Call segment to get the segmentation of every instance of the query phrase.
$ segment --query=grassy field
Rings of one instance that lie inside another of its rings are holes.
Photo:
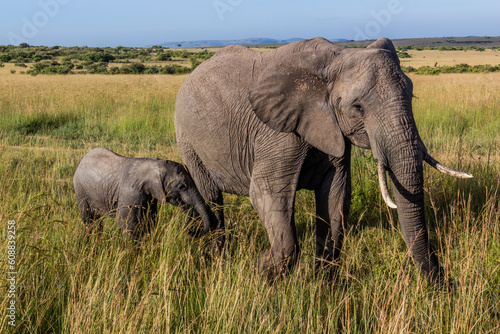
[[[444,292],[427,285],[408,256],[395,213],[387,210],[380,198],[375,163],[368,151],[356,149],[353,158],[353,202],[342,255],[337,274],[333,281],[313,276],[314,250],[314,195],[302,190],[297,196],[296,221],[302,251],[298,265],[288,278],[272,286],[267,285],[255,268],[258,254],[269,246],[265,230],[246,198],[227,195],[225,204],[228,240],[224,259],[211,258],[207,238],[193,239],[186,234],[187,217],[169,204],[161,207],[158,228],[136,248],[119,233],[112,219],[105,219],[104,233],[85,244],[72,186],[72,175],[80,159],[93,147],[105,146],[125,156],[166,158],[180,162],[173,126],[175,94],[186,76],[130,75],[110,76],[106,75],[32,76],[0,73],[0,249],[2,268],[0,294],[0,332],[35,333],[188,333],[498,333],[500,329],[500,212],[499,208],[500,142],[500,74],[459,74],[432,76],[412,76],[415,88],[414,113],[421,135],[429,150],[439,161],[476,175],[472,180],[455,180],[426,167],[426,203],[432,241],[444,266],[456,284],[454,292]],[[16,221],[16,320],[14,328],[7,323],[9,298],[7,229],[9,221]]]
[[[412,58],[401,59],[401,66],[412,66],[416,68],[423,66],[434,66],[437,62],[437,66],[451,66],[460,64],[477,65],[496,65],[500,64],[500,50],[487,49],[484,51],[475,51],[471,50],[463,51],[449,51],[427,50],[420,51],[412,50],[407,51]]]

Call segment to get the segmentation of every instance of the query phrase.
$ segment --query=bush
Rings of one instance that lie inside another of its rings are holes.
[[[156,58],[157,61],[168,61],[172,60],[172,58],[170,54],[168,53],[162,53],[156,56]]]
[[[39,74],[67,74],[72,73],[72,68],[73,70],[74,65],[70,63],[62,64],[55,62],[38,62],[33,65],[33,69],[27,71],[26,73],[35,76]]]
[[[4,55],[0,55],[0,62],[8,62],[12,60],[12,57],[8,54],[2,54]]]
[[[147,69],[143,72],[146,74],[159,74],[161,70],[161,67],[154,65],[153,66],[147,67]]]
[[[440,68],[436,67],[427,66],[423,66],[419,68],[418,68],[415,73],[418,74],[432,75],[436,75],[440,73]]]
[[[32,59],[33,59],[34,62],[39,62],[43,60],[48,60],[52,59],[52,56],[48,55],[47,53],[41,52],[36,52]]]
[[[402,66],[402,68],[403,72],[408,73],[416,72],[417,70],[417,69],[411,66],[405,67],[406,66]]]
[[[401,58],[411,58],[411,55],[409,54],[405,51],[398,53],[398,57]]]
[[[85,66],[87,68],[87,72],[91,74],[103,74],[107,73],[107,68],[108,64],[106,62],[103,62],[99,63],[95,63],[89,64]]]
[[[120,73],[123,74],[142,74],[146,70],[146,66],[144,64],[140,63],[133,63],[129,65],[125,65],[120,68]]]
[[[193,70],[203,62],[203,60],[201,60],[201,61],[194,57],[192,57],[191,59],[190,57],[191,69],[192,70]]]
[[[107,73],[110,74],[186,74],[191,72],[191,69],[183,66],[177,65],[167,65],[163,67],[155,65],[147,66],[141,63],[133,63],[129,65],[125,65],[121,67],[111,67]]]
[[[114,56],[108,53],[102,52],[90,52],[80,57],[81,60],[89,62],[100,63],[107,63],[116,59],[115,58]]]

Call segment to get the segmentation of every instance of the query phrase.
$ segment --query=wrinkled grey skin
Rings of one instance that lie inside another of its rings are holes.
[[[87,225],[96,219],[105,215],[116,216],[118,226],[124,233],[128,234],[136,241],[145,230],[151,230],[156,222],[157,202],[163,203],[168,202],[177,206],[191,206],[202,217],[204,224],[203,235],[209,231],[211,221],[215,221],[210,208],[205,203],[189,174],[182,165],[172,161],[149,158],[130,158],[121,156],[105,148],[94,148],[83,157],[74,174],[73,182],[82,221]],[[145,221],[145,227],[140,223]]]
[[[371,150],[383,172],[388,171],[393,184],[395,200],[404,237],[416,265],[429,280],[442,282],[443,270],[429,242],[424,212],[423,163],[428,151],[419,136],[412,113],[412,82],[401,70],[396,52],[390,39],[381,38],[365,49],[342,49],[321,37],[284,46],[270,52],[260,53],[241,46],[230,46],[222,49],[209,60],[200,65],[188,78],[180,89],[176,102],[175,125],[178,143],[182,158],[206,201],[222,205],[222,192],[250,196],[250,201],[265,225],[272,248],[259,257],[259,266],[271,280],[290,269],[296,260],[299,250],[294,219],[295,192],[300,189],[314,189],[317,209],[316,242],[316,269],[338,260],[342,244],[344,223],[348,218],[351,196],[350,152],[352,144]],[[224,227],[223,212],[216,213],[219,230]]]

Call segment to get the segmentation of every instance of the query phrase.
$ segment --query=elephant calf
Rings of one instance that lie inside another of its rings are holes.
[[[118,227],[136,241],[145,228],[152,228],[156,222],[157,201],[170,203],[179,206],[190,206],[203,218],[204,226],[201,236],[210,230],[213,215],[195,185],[191,177],[181,164],[172,161],[149,158],[131,158],[121,156],[105,148],[94,148],[82,158],[76,170],[73,179],[74,187],[82,220],[87,227],[90,222],[105,215],[116,216]],[[141,222],[147,226],[140,226]]]

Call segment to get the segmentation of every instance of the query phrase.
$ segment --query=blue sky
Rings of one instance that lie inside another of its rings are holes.
[[[391,38],[462,36],[500,36],[500,2],[496,0],[443,0],[353,0],[349,1],[323,0],[300,1],[294,0],[171,0],[146,0],[140,1],[118,0],[1,0],[0,15],[0,45],[26,43],[33,45],[92,46],[144,46],[173,41],[219,39],[239,39],[253,37],[284,39],[295,37],[307,38],[320,36],[331,39],[373,39],[383,36]]]

